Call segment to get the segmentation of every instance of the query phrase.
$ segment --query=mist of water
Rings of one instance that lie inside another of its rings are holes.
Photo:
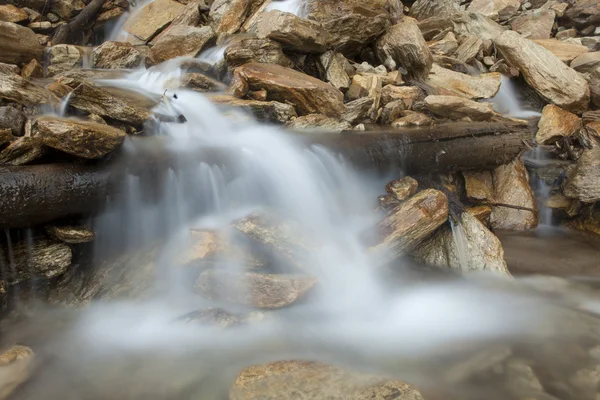
[[[499,91],[492,99],[485,100],[492,103],[495,110],[508,117],[521,118],[537,117],[541,115],[539,112],[534,111],[524,108],[519,100],[517,87],[511,79],[505,76],[501,76],[501,85]]]

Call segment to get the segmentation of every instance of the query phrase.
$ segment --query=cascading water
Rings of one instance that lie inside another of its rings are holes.
[[[290,13],[300,17],[305,17],[307,12],[307,7],[306,0],[270,0],[270,2],[267,6],[266,10],[277,10]]]
[[[542,114],[538,112],[526,109],[520,103],[517,93],[517,88],[510,78],[503,76],[501,78],[501,85],[499,90],[495,97],[486,101],[492,103],[495,110],[508,117],[521,118],[538,117]]]

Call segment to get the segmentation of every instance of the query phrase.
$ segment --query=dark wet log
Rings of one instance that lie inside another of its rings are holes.
[[[11,167],[0,167],[0,228],[30,226],[73,215],[91,215],[99,211],[109,195],[114,197],[122,187],[122,179],[126,173],[145,175],[153,179],[169,167],[177,167],[181,159],[179,154],[169,149],[168,139],[161,137],[129,138],[118,155],[109,161],[84,164],[57,164]],[[402,168],[408,172],[437,172],[455,170],[491,168],[509,162],[526,150],[533,137],[533,131],[527,126],[512,124],[474,123],[397,130],[333,134],[294,133],[290,134],[309,145],[320,145],[339,153],[353,164],[361,168],[376,168],[383,170]],[[195,159],[211,164],[227,166],[229,172],[235,174],[236,161],[239,157],[234,149],[200,148]],[[138,157],[130,157],[133,152]]]
[[[68,39],[79,33],[90,23],[102,7],[106,0],[91,0],[79,15],[71,20],[68,24],[64,24],[59,27],[52,39],[52,44],[55,45],[68,43]]]

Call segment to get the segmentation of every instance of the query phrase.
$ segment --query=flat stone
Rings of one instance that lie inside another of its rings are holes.
[[[543,40],[534,40],[534,42],[540,45],[545,48],[551,52],[557,57],[564,62],[568,64],[573,60],[583,54],[588,53],[589,49],[585,46],[566,42],[554,39],[547,39]]]
[[[141,8],[135,15],[128,19],[123,29],[127,32],[144,42],[148,42],[162,30],[167,26],[184,10],[185,6],[178,2],[173,0],[156,0]]]
[[[408,176],[403,178],[389,182],[386,186],[386,190],[389,194],[394,196],[397,200],[402,201],[406,200],[408,197],[412,196],[417,193],[418,187],[418,181],[411,177]]]
[[[591,0],[576,0],[566,9],[565,16],[566,20],[569,21],[572,26],[582,29],[588,26],[600,26],[600,5],[597,1]]]
[[[252,8],[256,8],[266,1],[264,0],[215,0],[212,4],[210,9],[209,16],[212,21],[212,26],[217,34],[227,33],[228,34],[232,34],[237,32],[243,24],[246,18],[250,16]]]
[[[435,122],[431,118],[426,115],[422,113],[417,112],[413,112],[402,117],[394,120],[391,125],[395,128],[407,127],[416,126],[430,126]]]
[[[183,25],[178,25],[170,28],[162,35],[158,39],[150,51],[150,57],[153,62],[157,64],[173,58],[185,56],[191,57],[195,57],[215,39],[215,33],[212,28],[208,26],[200,27],[195,27]]]
[[[285,123],[297,116],[294,106],[288,104],[275,101],[264,101],[240,99],[227,95],[217,95],[215,96],[210,96],[208,99],[217,104],[242,110],[252,113],[257,120],[265,122],[280,123]]]
[[[568,197],[578,199],[585,203],[592,203],[600,200],[600,147],[597,146],[590,149],[585,150],[579,159],[574,169],[568,173],[568,177],[564,189],[564,194]]]
[[[360,74],[353,75],[352,81],[346,95],[347,98],[352,101],[366,97],[372,99],[372,105],[368,114],[370,118],[374,120],[378,109],[381,103],[382,85],[383,78],[378,75],[368,74],[364,75]]]
[[[571,137],[580,130],[582,126],[581,119],[576,115],[570,112],[561,109],[560,107],[551,104],[544,107],[541,118],[538,123],[538,131],[536,135],[536,142],[539,144],[551,144],[563,137]]]
[[[43,56],[43,47],[39,42],[37,37],[31,29],[9,22],[4,22],[0,21],[0,62],[19,65],[30,61],[34,59],[41,61]]]
[[[18,8],[11,4],[5,5],[0,5],[0,21],[14,23],[21,23],[27,21],[29,17],[27,13],[22,8]]]
[[[473,0],[467,9],[468,12],[477,13],[496,20],[506,20],[517,14],[521,5],[521,0]]]
[[[281,44],[270,39],[254,37],[246,37],[244,36],[237,40],[234,40],[226,47],[224,55],[229,70],[232,71],[239,66],[254,62],[270,64],[277,64],[286,67],[291,67],[293,62],[284,54]]]
[[[426,80],[427,84],[436,89],[449,92],[471,99],[484,99],[494,97],[499,91],[501,84],[501,74],[496,72],[489,73],[478,75],[469,75],[453,71],[434,64],[429,75]]]
[[[36,60],[32,59],[30,62],[24,65],[21,72],[21,76],[25,79],[37,78],[39,79],[44,77],[44,73],[42,65]]]
[[[11,134],[15,136],[23,136],[24,131],[24,127],[26,119],[25,115],[17,108],[9,106],[2,106],[0,109],[0,129],[6,129],[10,130]]]
[[[349,130],[353,127],[348,122],[328,117],[322,114],[311,114],[299,117],[292,120],[287,124],[287,127],[294,130],[308,130],[312,132],[332,132],[339,133],[343,131]]]
[[[473,201],[486,201],[492,202],[495,196],[494,192],[492,172],[490,171],[464,171],[463,174],[465,185],[466,194],[469,199]]]
[[[348,71],[352,69],[352,68],[349,62],[341,53],[337,53],[333,51],[328,51],[320,56],[319,60],[324,72],[324,80],[332,85],[339,90],[348,89],[351,81]]]
[[[454,55],[456,59],[463,63],[470,63],[479,53],[483,48],[483,40],[476,36],[469,35],[464,37]]]
[[[447,32],[443,38],[439,40],[428,42],[428,46],[432,54],[444,55],[448,56],[452,54],[457,50],[459,45],[456,37],[453,32]]]
[[[83,61],[83,55],[79,49],[75,46],[66,44],[61,44],[50,47],[47,51],[48,63],[47,72],[48,76],[53,76],[81,66]]]
[[[10,165],[15,166],[28,164],[42,156],[43,152],[41,140],[37,138],[27,137],[19,137],[0,152],[0,165]]]
[[[53,0],[50,7],[51,11],[59,16],[65,20],[69,20],[84,9],[86,5],[82,0]]]
[[[108,41],[95,48],[92,57],[92,64],[94,68],[109,69],[130,69],[139,67],[142,63],[144,58],[142,53],[137,47],[125,42],[120,42]]]
[[[496,115],[490,103],[480,103],[464,98],[456,96],[448,96],[430,95],[425,98],[425,103],[429,111],[438,116],[458,120],[467,117],[474,121],[483,121],[490,120]]]
[[[31,348],[19,345],[15,345],[0,354],[0,399],[4,400],[9,399],[16,390],[29,379],[32,374],[34,367],[34,353]]]
[[[424,99],[425,96],[423,91],[419,87],[413,86],[403,86],[387,85],[382,88],[381,95],[381,104],[385,105],[393,101],[402,100],[405,109],[412,109],[414,103],[420,100]]]
[[[556,15],[553,10],[535,10],[530,12],[525,13],[513,20],[511,26],[513,31],[519,32],[522,36],[531,40],[536,39],[548,39],[550,38]]]
[[[453,15],[451,20],[455,34],[459,37],[461,37],[469,35],[477,37],[483,40],[493,40],[498,36],[502,34],[506,29],[504,26],[500,25],[484,15],[477,13],[462,12]]]
[[[24,79],[20,76],[15,74],[4,74],[0,73],[0,98],[15,102],[27,106],[33,106],[41,104],[47,104],[58,103],[58,99],[48,90],[29,81]]]
[[[61,226],[53,225],[51,226],[47,226],[45,229],[47,233],[59,240],[66,243],[73,244],[85,243],[93,241],[95,237],[95,235],[93,231],[86,227],[78,226]]]
[[[374,99],[370,97],[363,97],[346,103],[346,112],[343,114],[342,119],[352,124],[363,122],[368,119],[370,122],[370,115],[373,109]]]
[[[437,1],[425,0],[418,0],[413,3],[409,16],[416,18],[418,20],[423,20],[427,18],[434,17],[447,18],[455,13],[460,11],[460,1],[456,0],[441,0]]]

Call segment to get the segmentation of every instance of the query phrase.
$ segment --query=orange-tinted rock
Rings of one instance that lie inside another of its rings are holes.
[[[143,42],[148,42],[158,33],[172,22],[180,13],[184,9],[184,5],[174,0],[156,0],[146,5],[128,20],[123,29]]]
[[[536,135],[536,142],[539,144],[551,144],[562,137],[572,137],[581,127],[581,119],[576,115],[568,111],[563,110],[559,107],[551,104],[544,107],[541,118],[538,123],[538,131]]]

